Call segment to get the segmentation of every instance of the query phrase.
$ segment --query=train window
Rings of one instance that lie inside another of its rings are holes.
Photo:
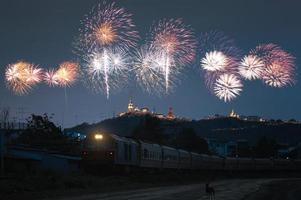
[[[148,156],[148,152],[147,149],[144,149],[143,156],[146,160]]]
[[[128,160],[128,147],[126,143],[124,143],[124,159],[127,160]]]
[[[129,149],[128,147],[129,153],[129,160],[131,161],[132,148],[131,145],[128,145]]]

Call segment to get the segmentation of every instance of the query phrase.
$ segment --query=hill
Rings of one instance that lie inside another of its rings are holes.
[[[176,119],[174,120],[160,119],[160,127],[164,134],[170,135],[177,134],[186,129],[192,128],[200,137],[207,138],[216,139],[224,141],[243,140],[247,140],[250,144],[254,144],[260,137],[264,136],[275,139],[280,143],[287,143],[291,145],[301,142],[301,123],[293,123],[278,121],[269,121],[265,122],[247,121],[234,118],[226,117],[224,118],[193,120]],[[78,132],[88,134],[98,131],[113,133],[118,135],[131,137],[136,128],[145,122],[146,119],[154,116],[148,115],[126,114],[126,115],[109,119],[93,124],[89,124],[85,123],[65,130],[67,132]]]

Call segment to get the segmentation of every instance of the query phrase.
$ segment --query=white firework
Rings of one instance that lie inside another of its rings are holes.
[[[206,70],[209,71],[223,71],[226,67],[227,69],[228,62],[229,64],[229,60],[228,58],[223,52],[219,51],[211,51],[206,53],[204,58],[202,58],[201,63],[201,67]]]
[[[214,92],[217,97],[222,100],[226,102],[230,101],[235,98],[241,93],[243,85],[239,78],[236,76],[232,74],[222,74],[217,80],[214,87]]]
[[[141,50],[136,52],[135,57],[134,67],[136,72],[136,78],[141,87],[148,92],[151,93],[161,94],[166,86],[165,83],[166,79],[165,78],[166,73],[165,72],[166,69],[164,63],[165,59],[161,56],[163,55],[157,51],[153,51],[148,48],[144,46],[140,49]],[[169,86],[170,84],[172,82],[169,82]]]
[[[89,77],[88,83],[89,82],[94,91],[98,92],[99,91],[104,91],[108,99],[109,97],[111,87],[112,88],[117,89],[120,83],[126,81],[126,77],[128,77],[129,65],[128,58],[123,50],[117,50],[109,51],[105,49],[102,51],[95,51],[87,56],[86,55],[85,61],[86,59],[86,65],[83,70]]]
[[[262,74],[264,70],[264,65],[265,67],[263,60],[262,60],[258,57],[255,55],[246,55],[241,61],[239,67],[239,72],[241,76],[248,80],[253,80],[261,78]]]

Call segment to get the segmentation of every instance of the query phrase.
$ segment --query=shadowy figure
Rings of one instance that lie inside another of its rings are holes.
[[[215,198],[215,191],[213,187],[209,185],[211,184],[207,183],[206,184],[206,190],[205,188],[206,192],[206,193],[209,197],[209,200],[214,200]]]

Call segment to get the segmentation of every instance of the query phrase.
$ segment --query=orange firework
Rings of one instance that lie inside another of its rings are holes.
[[[95,37],[96,37],[98,42],[104,45],[107,45],[113,42],[117,37],[116,31],[115,31],[110,23],[102,23],[95,31]]]
[[[15,93],[19,95],[22,95],[27,93],[31,90],[33,86],[41,81],[42,69],[39,68],[33,64],[23,61],[19,61],[13,64],[9,64],[6,70],[5,75],[6,81],[9,88]]]
[[[60,64],[57,71],[55,73],[53,78],[55,78],[52,80],[56,80],[59,86],[64,87],[72,85],[75,82],[78,75],[79,66],[80,65],[76,62],[67,61]]]

